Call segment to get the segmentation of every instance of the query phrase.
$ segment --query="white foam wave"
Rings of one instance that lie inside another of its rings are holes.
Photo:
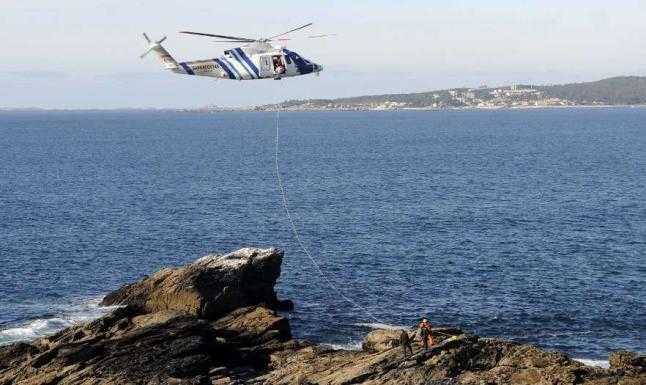
[[[98,307],[100,299],[91,299],[68,305],[60,309],[60,314],[46,318],[36,319],[24,325],[0,330],[0,345],[8,344],[21,341],[26,341],[53,334],[61,330],[76,324],[92,320],[98,318],[116,307]]]
[[[362,350],[361,342],[350,342],[346,343],[325,343],[321,344],[322,346],[330,348],[335,350],[354,351],[358,351]]]
[[[602,368],[609,368],[609,362],[606,360],[597,360],[581,358],[573,358],[573,360],[580,362],[587,366],[597,367]]]
[[[16,339],[14,340],[28,339],[32,339],[41,335],[45,335],[70,326],[72,325],[72,323],[60,318],[52,318],[50,319],[37,319],[26,325],[21,327],[12,328],[0,331],[0,337],[5,337],[1,341]]]

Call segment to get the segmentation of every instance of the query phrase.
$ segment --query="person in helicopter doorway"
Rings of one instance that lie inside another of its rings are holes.
[[[429,345],[432,346],[434,343],[432,335],[432,327],[426,318],[423,318],[419,325],[419,330],[420,342],[424,349],[424,351],[428,351]]]
[[[284,64],[283,66],[282,60],[280,56],[273,56],[273,64],[275,73],[280,75],[284,74],[286,70]]]

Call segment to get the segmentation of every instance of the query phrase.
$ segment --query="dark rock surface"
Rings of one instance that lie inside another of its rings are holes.
[[[258,249],[246,248],[223,256],[213,255],[204,257],[182,268],[166,268],[143,280],[126,286],[106,296],[100,305],[132,305],[146,312],[153,312],[171,310],[186,312],[203,318],[214,319],[238,308],[262,303],[271,308],[281,307],[274,290],[274,285],[280,275],[283,253],[275,249]]]
[[[628,352],[613,353],[610,357],[611,369],[591,368],[572,360],[563,354],[543,351],[533,346],[469,335],[456,328],[435,328],[436,345],[427,351],[421,351],[419,341],[413,340],[414,355],[405,358],[399,343],[400,330],[376,330],[367,335],[363,351],[336,351],[293,339],[287,319],[275,312],[275,308],[280,305],[273,288],[280,271],[282,253],[276,250],[244,249],[225,256],[209,256],[181,269],[165,269],[146,279],[118,290],[105,298],[104,303],[126,305],[95,321],[69,328],[51,337],[0,347],[0,385],[135,384],[393,384],[415,385],[496,384],[514,385],[547,384],[629,385],[646,384],[643,356]]]

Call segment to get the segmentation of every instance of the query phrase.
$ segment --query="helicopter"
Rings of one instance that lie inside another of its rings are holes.
[[[239,47],[225,50],[224,55],[217,58],[183,62],[177,62],[161,44],[168,38],[164,37],[157,41],[152,41],[145,32],[143,35],[148,44],[147,50],[141,55],[142,59],[152,51],[161,59],[165,69],[174,73],[195,76],[202,76],[220,79],[243,80],[276,79],[313,74],[319,75],[323,67],[280,45],[274,45],[273,42],[280,42],[290,40],[286,35],[309,27],[314,23],[309,23],[269,38],[257,39],[188,31],[179,31],[184,34],[221,39],[214,42],[227,43],[246,43]],[[332,35],[313,35],[306,38],[324,38]]]

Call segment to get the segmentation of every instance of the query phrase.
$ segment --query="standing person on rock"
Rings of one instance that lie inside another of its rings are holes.
[[[400,344],[402,347],[403,351],[404,359],[407,359],[408,357],[413,355],[410,336],[406,330],[402,329],[400,336]]]
[[[432,336],[432,329],[431,325],[426,318],[423,318],[419,325],[419,333],[421,345],[424,347],[424,351],[428,351],[429,345],[433,346],[434,342]]]

